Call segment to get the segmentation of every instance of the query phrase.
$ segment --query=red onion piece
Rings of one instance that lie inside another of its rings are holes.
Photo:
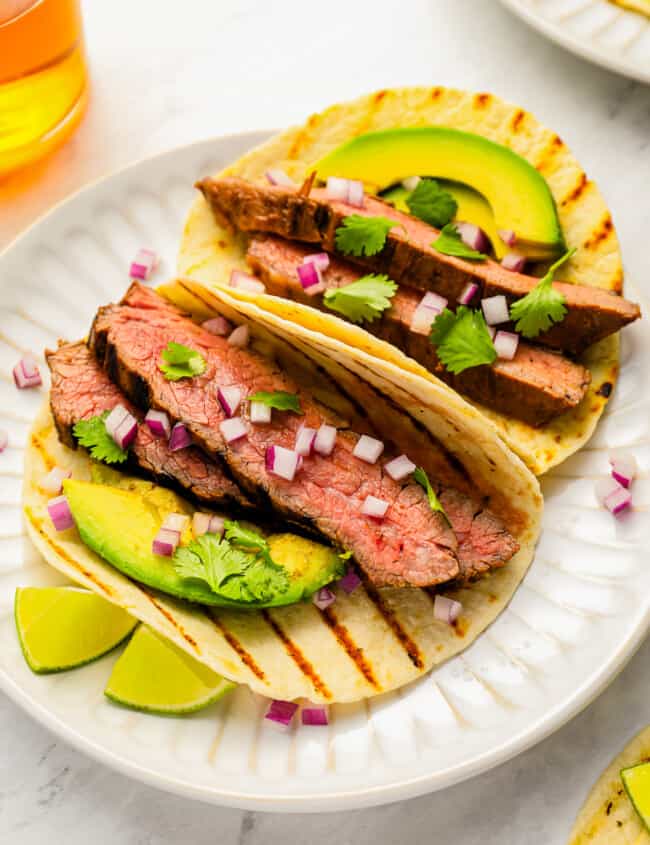
[[[516,233],[512,230],[498,229],[497,233],[499,237],[505,244],[509,246],[513,246],[517,239]]]
[[[250,332],[247,324],[242,324],[233,330],[233,331],[228,338],[228,343],[232,346],[239,348],[243,348],[248,345],[250,338]]]
[[[298,708],[298,705],[292,702],[277,700],[273,700],[270,705],[264,717],[270,724],[281,729],[288,729],[290,726]]]
[[[50,471],[43,480],[40,485],[43,490],[55,494],[60,493],[63,485],[63,481],[71,477],[73,472],[69,471],[55,465]]]
[[[175,451],[186,448],[191,445],[191,437],[187,429],[183,423],[176,423],[172,428],[169,440],[169,447],[171,451]]]
[[[241,417],[234,417],[222,421],[219,426],[222,435],[227,443],[232,443],[247,436],[248,431],[244,421]]]
[[[325,252],[323,252],[305,256],[302,263],[305,264],[310,263],[314,263],[320,271],[325,271],[329,267],[330,261],[329,255]]]
[[[241,403],[242,397],[242,391],[236,387],[232,386],[230,387],[218,387],[217,396],[219,403],[228,417],[234,417]]]
[[[105,421],[106,430],[118,446],[122,449],[127,449],[136,437],[138,425],[137,419],[121,405],[116,405],[109,414]]]
[[[232,330],[232,326],[230,322],[222,316],[219,315],[215,317],[204,321],[201,325],[203,329],[216,336],[226,336],[230,334]]]
[[[159,264],[157,254],[152,250],[143,248],[138,251],[135,258],[131,263],[129,272],[130,278],[137,278],[143,280],[148,280]]]
[[[390,504],[385,500],[376,497],[372,495],[368,495],[364,501],[361,511],[364,515],[376,519],[382,519],[385,515]]]
[[[8,433],[4,430],[0,430],[0,454],[7,448],[9,440]]]
[[[347,200],[350,205],[361,208],[364,204],[364,193],[363,182],[356,180],[350,180],[348,187],[348,196]]]
[[[629,488],[637,473],[638,468],[636,459],[632,454],[617,453],[609,455],[609,462],[612,468],[611,475],[619,484],[625,488]]]
[[[501,261],[501,266],[510,271],[520,273],[524,272],[527,261],[526,257],[514,252],[507,253]]]
[[[604,503],[605,507],[615,516],[617,516],[632,506],[632,496],[630,491],[620,486],[619,489],[608,496]]]
[[[607,477],[598,480],[595,485],[595,493],[598,503],[603,507],[607,498],[612,494],[621,489],[621,485],[611,477]]]
[[[155,536],[152,543],[152,550],[153,554],[162,556],[171,557],[174,553],[180,542],[180,532],[161,527]]]
[[[448,624],[453,624],[457,619],[462,610],[462,604],[447,597],[437,594],[434,600],[434,617],[439,620]]]
[[[337,435],[337,430],[334,426],[323,424],[319,427],[313,445],[313,450],[323,456],[327,457],[331,455],[334,449]]]
[[[469,283],[465,286],[458,299],[458,304],[468,306],[471,302],[474,297],[479,291],[479,285],[475,283]]]
[[[410,329],[412,332],[424,335],[429,335],[434,321],[440,312],[426,307],[418,306],[413,313],[410,324]]]
[[[122,422],[128,418],[129,414],[128,410],[122,405],[118,403],[110,412],[106,418],[105,425],[106,430],[111,437],[114,437],[116,430]]]
[[[196,512],[193,516],[192,521],[192,531],[194,536],[197,537],[207,533],[214,534],[220,536],[223,534],[224,526],[224,519],[214,515],[200,512]]]
[[[503,360],[513,360],[517,351],[519,340],[519,335],[515,333],[499,330],[494,337],[494,347],[498,357]]]
[[[426,308],[434,311],[438,313],[444,310],[448,304],[448,299],[445,298],[433,292],[427,292],[418,305],[418,308]]]
[[[474,224],[467,222],[458,222],[456,227],[462,241],[469,247],[482,253],[486,253],[491,248],[491,243],[486,233],[479,227]]]
[[[364,462],[371,464],[375,464],[382,453],[384,449],[384,443],[377,439],[366,435],[362,435],[357,442],[353,451],[353,455]]]
[[[252,401],[250,405],[250,410],[249,415],[251,423],[256,424],[267,424],[271,422],[272,416],[272,408],[263,402],[257,401]]]
[[[336,601],[336,596],[331,590],[326,587],[322,587],[313,595],[312,600],[313,604],[321,610],[324,610]]]
[[[169,438],[171,433],[171,426],[168,415],[165,412],[152,409],[150,409],[143,419],[154,436]]]
[[[304,290],[307,290],[312,287],[316,286],[323,285],[320,269],[315,262],[309,262],[299,265],[296,269],[299,280]]]
[[[302,425],[301,425],[296,435],[295,446],[294,445],[295,450],[300,456],[307,457],[311,454],[313,448],[317,433],[315,429]]]
[[[232,270],[229,283],[230,287],[252,293],[264,293],[266,289],[264,284],[256,278],[238,270]]]
[[[349,594],[355,591],[362,583],[361,579],[355,571],[350,568],[342,578],[337,582],[339,587]]]
[[[504,295],[497,295],[491,297],[485,298],[481,300],[481,305],[486,321],[489,326],[509,321],[509,314],[507,301]]]
[[[302,724],[306,726],[328,726],[328,712],[326,706],[311,706],[302,708],[301,715]]]
[[[402,186],[408,191],[413,191],[417,186],[421,180],[421,176],[412,176],[402,180]]]
[[[387,463],[384,468],[386,472],[393,480],[398,481],[402,480],[415,471],[416,465],[405,455],[401,455]]]
[[[294,477],[300,466],[300,460],[301,456],[293,450],[287,449],[283,447],[274,445],[267,448],[265,458],[266,468],[273,474],[288,481],[293,481]]]
[[[290,187],[296,187],[294,182],[282,169],[268,169],[265,174],[268,182],[272,185]]]
[[[189,516],[178,513],[170,513],[163,522],[162,527],[167,530],[175,531],[182,535],[189,522]]]
[[[48,503],[47,510],[56,531],[63,531],[71,528],[74,524],[74,520],[66,497],[64,495],[51,499]]]
[[[349,180],[337,177],[328,177],[326,187],[326,191],[329,199],[336,200],[347,201],[348,195]]]
[[[13,369],[13,377],[17,388],[22,389],[36,387],[42,385],[42,380],[38,366],[32,355],[25,355]]]

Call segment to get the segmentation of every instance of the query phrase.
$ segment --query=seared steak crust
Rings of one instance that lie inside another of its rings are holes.
[[[537,283],[537,278],[508,271],[495,261],[473,262],[440,253],[430,246],[439,232],[422,221],[403,213],[376,197],[366,196],[363,209],[328,199],[324,190],[312,190],[309,196],[301,195],[291,188],[258,185],[235,177],[216,180],[207,178],[197,183],[218,221],[232,229],[270,233],[289,239],[321,244],[328,252],[336,252],[335,233],[345,217],[353,214],[388,217],[398,224],[388,235],[385,246],[377,255],[362,258],[348,257],[353,262],[387,275],[396,282],[418,289],[432,289],[454,304],[469,281],[479,284],[482,296],[504,294],[511,303],[528,293]],[[578,354],[599,340],[617,331],[640,316],[640,307],[606,290],[556,281],[553,286],[565,296],[568,312],[564,320],[536,338],[540,344]]]

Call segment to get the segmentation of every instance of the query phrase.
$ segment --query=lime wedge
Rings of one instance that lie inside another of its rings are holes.
[[[37,673],[52,673],[84,665],[102,656],[120,644],[134,629],[137,621],[121,608],[92,593],[69,587],[43,588],[28,587],[16,589],[14,606],[16,626],[23,653],[30,668]]]
[[[637,765],[621,770],[620,775],[629,798],[639,816],[650,833],[650,762],[644,762]]]
[[[164,715],[178,715],[194,712],[212,703],[234,688],[235,684],[224,679],[148,627],[141,625],[116,663],[104,694],[114,702],[133,709]]]

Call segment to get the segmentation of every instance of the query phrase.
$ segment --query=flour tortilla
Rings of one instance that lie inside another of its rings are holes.
[[[479,134],[509,147],[532,163],[545,177],[556,202],[561,223],[568,245],[578,249],[573,259],[562,268],[562,279],[622,292],[623,272],[617,236],[607,207],[595,184],[589,180],[559,136],[539,123],[530,113],[488,94],[477,94],[438,87],[384,90],[312,115],[304,125],[290,129],[249,152],[220,174],[262,182],[268,168],[281,168],[298,183],[322,157],[355,136],[370,131],[406,126],[441,125]],[[508,445],[527,463],[537,475],[560,463],[588,441],[607,403],[607,397],[618,376],[619,336],[612,336],[590,348],[581,360],[592,372],[592,383],[581,405],[540,429],[479,406]],[[233,268],[246,269],[245,256],[246,240],[223,229],[215,221],[202,195],[196,196],[184,228],[178,260],[178,272],[212,286],[227,283]],[[342,320],[286,300],[264,295],[254,298],[260,306],[311,329],[330,334],[436,384],[436,377],[391,345]]]
[[[650,727],[647,727],[631,741],[629,745],[614,759],[593,787],[575,822],[568,845],[650,845],[650,836],[645,829],[625,791],[620,776],[621,769],[632,766],[650,759]]]
[[[614,4],[628,10],[633,11],[650,18],[650,0],[609,0]]]
[[[383,589],[374,594],[361,587],[348,596],[336,587],[337,600],[332,610],[339,624],[334,629],[312,602],[260,612],[203,609],[156,593],[133,583],[83,545],[75,529],[57,534],[45,512],[49,496],[38,484],[53,465],[71,468],[74,478],[90,479],[90,460],[83,450],[72,451],[59,442],[48,407],[44,407],[33,428],[26,458],[24,504],[28,534],[48,562],[71,579],[118,604],[225,677],[272,698],[336,702],[355,701],[403,686],[469,646],[506,606],[531,563],[540,526],[542,500],[537,481],[520,460],[510,452],[483,417],[445,386],[413,376],[405,386],[401,369],[360,352],[353,355],[339,340],[297,328],[286,343],[286,322],[253,304],[239,302],[222,291],[210,293],[192,281],[164,286],[160,292],[202,320],[219,312],[235,323],[249,323],[254,343],[274,352],[279,359],[314,363],[339,379],[345,373],[347,389],[380,390],[387,415],[409,414],[437,437],[467,468],[478,489],[490,497],[490,507],[503,518],[522,548],[504,568],[470,586],[444,592],[463,603],[463,612],[455,628],[434,620],[432,595],[421,589]]]

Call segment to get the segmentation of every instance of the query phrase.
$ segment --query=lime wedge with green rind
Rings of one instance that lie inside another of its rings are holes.
[[[148,627],[141,625],[116,663],[106,688],[105,695],[114,702],[129,708],[161,715],[180,715],[195,712],[216,701],[236,686],[226,680]]]
[[[26,587],[16,589],[14,605],[16,628],[23,653],[30,668],[40,674],[59,672],[84,665],[103,656],[121,643],[133,630],[138,622],[123,609],[90,592],[68,587],[53,587],[46,588]]]
[[[650,760],[621,770],[620,775],[628,796],[637,813],[650,833]]]

